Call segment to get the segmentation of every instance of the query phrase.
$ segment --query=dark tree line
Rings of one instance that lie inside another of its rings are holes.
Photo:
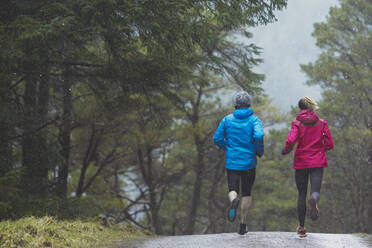
[[[211,128],[204,130],[201,123],[205,120],[214,120],[218,102],[215,96],[217,91],[234,84],[248,90],[253,94],[259,94],[262,76],[252,72],[251,68],[258,63],[258,49],[255,45],[244,46],[234,41],[237,35],[250,35],[243,30],[247,27],[275,21],[273,10],[285,8],[286,0],[256,1],[102,1],[16,1],[6,0],[1,2],[0,19],[0,76],[1,190],[1,218],[18,217],[29,214],[54,214],[65,216],[115,212],[118,219],[127,219],[144,227],[136,217],[136,212],[145,212],[150,226],[157,233],[162,232],[159,212],[170,186],[189,172],[195,181],[187,226],[182,232],[194,233],[205,169],[206,144],[212,132]],[[189,132],[194,141],[188,145],[197,152],[189,155],[189,162],[171,172],[166,169],[172,148],[179,146],[183,138],[181,132]],[[131,180],[122,178],[127,175],[133,176],[132,181],[142,193],[135,199],[123,189]],[[107,200],[96,204],[90,211],[83,212],[84,206],[95,199]],[[146,202],[142,211],[136,207],[140,201]]]

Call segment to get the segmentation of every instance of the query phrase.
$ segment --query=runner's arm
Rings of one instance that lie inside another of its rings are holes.
[[[225,117],[220,123],[214,135],[214,143],[221,148],[221,149],[226,150],[226,145],[225,132],[226,134],[225,129],[226,129],[225,122],[225,120],[226,122]]]
[[[262,126],[262,124],[259,118],[256,118],[255,122],[254,123],[253,133],[253,137],[255,148],[256,153],[260,158],[264,153],[264,130]]]
[[[326,151],[331,150],[334,146],[334,142],[329,129],[327,121],[324,120],[324,131],[323,129],[324,141],[325,149]]]
[[[291,152],[294,146],[298,139],[298,133],[299,135],[297,124],[296,126],[295,122],[292,122],[291,129],[289,133],[287,138],[285,147],[282,152],[283,155],[287,154]]]

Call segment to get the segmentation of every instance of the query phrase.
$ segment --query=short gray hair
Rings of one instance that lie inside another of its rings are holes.
[[[249,94],[245,91],[239,91],[241,92],[237,92],[234,96],[234,103],[235,107],[250,107],[251,105],[251,98]]]

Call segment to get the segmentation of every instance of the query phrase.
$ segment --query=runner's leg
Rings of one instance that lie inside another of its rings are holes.
[[[311,188],[311,194],[309,200],[310,211],[310,215],[311,219],[315,221],[316,220],[318,219],[319,215],[318,203],[320,198],[320,190],[322,182],[323,174],[323,167],[317,167],[309,169]]]
[[[298,191],[298,200],[297,207],[299,223],[301,227],[304,227],[305,222],[306,208],[306,197],[307,193],[308,177],[308,169],[296,169],[295,172],[295,178],[296,184]]]
[[[315,198],[317,202],[319,202],[320,196],[320,191],[322,182],[323,174],[323,167],[317,167],[309,169],[310,173],[311,192],[311,196]]]
[[[228,196],[231,203],[237,197],[239,193],[240,183],[240,176],[239,171],[236,171],[227,169],[227,176],[229,193]]]
[[[228,170],[227,168],[227,172],[228,184],[229,192],[228,196],[231,203],[230,207],[228,211],[228,219],[231,223],[232,222],[234,221],[236,217],[236,213],[239,203],[239,199],[238,195],[239,193],[240,175],[240,171]]]
[[[246,171],[242,172],[241,178],[242,184],[242,193],[241,214],[241,223],[243,224],[247,224],[247,222],[248,212],[251,205],[252,201],[251,191],[255,180],[256,170],[254,167],[253,169]]]

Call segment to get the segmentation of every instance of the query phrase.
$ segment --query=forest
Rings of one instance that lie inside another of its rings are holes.
[[[255,67],[262,62],[262,49],[252,42],[249,28],[275,22],[274,12],[286,8],[287,0],[224,1],[208,0],[63,0],[49,1],[2,0],[0,11],[0,220],[17,219],[27,216],[54,216],[61,219],[82,219],[102,215],[116,223],[127,222],[156,234],[168,235],[235,232],[236,226],[225,220],[228,203],[224,152],[213,143],[213,134],[222,118],[233,111],[232,93],[242,89],[253,97],[253,109],[265,127],[265,155],[258,160],[256,181],[253,190],[253,205],[248,220],[251,231],[293,231],[297,224],[297,192],[294,180],[293,157],[281,155],[291,123],[298,111],[296,103],[288,114],[273,105],[261,86],[266,76],[255,72]],[[372,45],[372,2],[362,0],[339,0],[339,6],[331,8],[326,21],[314,25],[313,37],[321,51],[316,60],[300,66],[308,78],[307,85],[320,86],[322,98],[317,112],[321,118],[327,120],[335,142],[335,148],[327,154],[329,165],[325,173],[320,204],[321,216],[317,224],[308,221],[308,229],[315,232],[356,233],[372,233]]]

